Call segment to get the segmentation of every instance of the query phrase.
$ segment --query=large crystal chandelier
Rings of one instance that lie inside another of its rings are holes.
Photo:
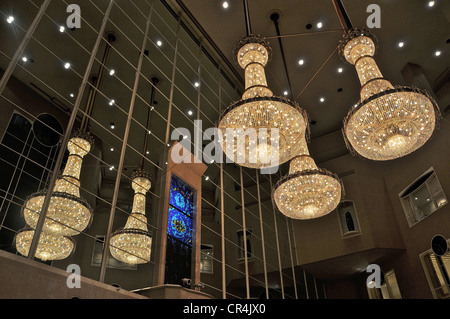
[[[342,196],[342,189],[341,182],[337,175],[330,172],[324,169],[318,168],[314,160],[309,154],[305,138],[302,138],[299,144],[301,150],[295,158],[291,160],[290,165],[289,174],[280,179],[274,187],[273,195],[273,199],[280,212],[292,219],[305,220],[317,218],[324,216],[331,212],[336,208],[340,201]]]
[[[42,232],[40,236],[35,256],[36,257],[44,261],[53,260],[61,260],[67,258],[72,252],[75,246],[74,241],[70,238],[63,236],[45,233],[46,232]],[[31,245],[35,231],[33,230],[25,230],[16,235],[16,248],[19,253],[25,256],[29,256],[28,255]]]
[[[354,65],[361,83],[360,101],[349,112],[344,122],[344,135],[348,146],[365,158],[381,161],[396,159],[410,154],[425,144],[431,136],[435,128],[436,121],[439,115],[438,105],[428,93],[419,89],[399,86],[395,87],[383,77],[373,57],[376,50],[376,39],[370,31],[366,30],[352,29],[344,37],[340,44],[340,53],[350,64]]]
[[[88,226],[92,218],[92,210],[90,206],[84,199],[80,197],[80,176],[83,158],[88,154],[93,144],[93,138],[88,132],[82,131],[77,131],[69,141],[68,144],[69,155],[63,172],[60,178],[58,178],[55,184],[47,212],[45,221],[42,232],[64,236],[72,236],[77,235]],[[46,195],[46,191],[40,191],[30,196],[23,207],[23,212],[26,223],[35,230]]]
[[[52,260],[59,260],[67,258],[73,250],[75,246],[73,240],[67,236],[73,236],[78,234],[86,228],[92,219],[92,209],[86,201],[79,196],[80,180],[79,182],[83,157],[87,155],[94,144],[92,136],[88,132],[81,130],[77,130],[73,135],[68,143],[69,156],[62,174],[56,181],[51,197],[43,227],[39,239],[35,256],[43,261]],[[20,231],[15,238],[17,251],[24,256],[28,256],[35,231],[46,195],[47,191],[40,191],[30,196],[26,201],[22,209],[26,223],[33,229]]]
[[[150,261],[151,252],[152,238],[147,226],[147,219],[145,215],[146,193],[151,189],[151,181],[148,174],[144,170],[134,171],[132,178],[132,187],[135,193],[134,195],[132,211],[127,220],[125,227],[114,232],[110,240],[110,251],[112,256],[118,260],[133,265],[146,263]]]
[[[308,127],[307,115],[296,103],[285,98],[274,96],[272,91],[268,88],[264,68],[269,60],[271,53],[270,47],[265,40],[255,36],[247,36],[240,41],[236,49],[236,54],[239,65],[245,70],[245,85],[246,89],[242,96],[242,99],[229,106],[220,116],[218,126],[221,146],[226,155],[237,164],[251,168],[268,168],[283,164],[299,153],[299,142],[305,134]]]

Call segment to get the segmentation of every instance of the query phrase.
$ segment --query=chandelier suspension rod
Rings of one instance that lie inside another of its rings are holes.
[[[111,48],[113,43],[116,42],[116,37],[111,33],[107,33],[107,42],[101,63],[99,70],[98,75],[94,80],[94,87],[90,87],[90,90],[85,111],[82,121],[81,126],[81,130],[88,130],[89,118],[91,117],[96,99],[97,93],[101,85],[104,72],[105,66],[109,57]]]
[[[141,169],[144,169],[145,163],[145,159],[147,154],[149,137],[150,133],[150,124],[152,107],[153,107],[155,100],[154,102],[155,90],[156,86],[159,82],[159,78],[155,77],[152,77],[151,80],[153,85],[152,85],[150,102],[150,106],[148,109],[148,113],[146,130],[145,135],[144,149],[142,159],[141,165]]]
[[[247,36],[251,36],[253,34],[252,31],[250,17],[249,11],[248,2],[247,0],[243,0],[244,8],[245,17],[246,27]]]
[[[350,32],[348,31],[354,28],[353,27],[353,26],[345,8],[341,0],[332,0],[334,6],[341,24],[346,33]]]
[[[290,34],[281,35],[273,36],[269,36],[263,37],[268,40],[272,39],[281,38],[291,37],[302,36],[312,35],[323,34],[341,32],[345,30],[343,29],[335,29],[331,30],[322,31],[312,32],[306,32]]]

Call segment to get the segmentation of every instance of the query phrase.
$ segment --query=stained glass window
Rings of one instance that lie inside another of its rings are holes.
[[[167,234],[172,237],[179,240],[184,243],[192,246],[193,211],[194,213],[194,191],[188,186],[175,176],[172,176],[171,183],[169,205],[169,212]]]

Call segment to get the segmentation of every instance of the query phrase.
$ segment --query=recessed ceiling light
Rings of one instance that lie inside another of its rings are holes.
[[[71,99],[72,98],[75,96],[72,92],[70,95]]]
[[[322,22],[318,22],[320,23],[317,23],[316,27],[317,25],[317,28],[321,29],[323,27],[323,23]]]
[[[284,94],[286,97],[288,95],[288,91],[284,91],[283,95]]]
[[[150,152],[148,151],[146,151],[147,156]]]
[[[71,66],[71,64],[67,62],[67,63],[64,64],[64,68],[67,69],[69,69]]]
[[[209,176],[206,176],[205,179],[206,181],[209,180]]]
[[[13,16],[9,16],[6,21],[10,24],[14,22],[14,17]]]
[[[114,168],[114,166],[111,166],[109,169],[111,172]]]
[[[401,49],[403,47],[405,43],[403,42],[399,42],[398,45]]]
[[[442,52],[440,51],[436,51],[435,54],[435,56],[440,56]]]
[[[114,148],[110,148],[110,151],[113,152],[114,150]]]
[[[111,129],[115,129],[115,124],[114,123],[110,123],[110,127]]]
[[[59,30],[61,33],[65,32],[65,27],[64,26],[60,26]]]
[[[22,61],[25,62],[29,61],[28,60],[28,58],[24,56],[23,58],[22,56]]]
[[[435,5],[435,1],[429,1],[428,4],[429,7],[433,7]]]
[[[325,102],[325,98],[321,97],[323,98],[320,98],[320,102],[323,102],[321,103]]]
[[[162,42],[163,41],[159,40],[156,42],[157,46],[162,46]]]
[[[194,85],[195,87],[199,87],[200,85],[200,83],[199,82],[195,82]]]
[[[226,1],[225,0],[222,4],[223,8],[227,9],[229,7],[229,3]]]
[[[111,69],[109,74],[112,76],[115,74],[115,70],[113,69]]]
[[[111,106],[115,104],[115,100],[113,98],[109,103],[110,107]]]
[[[304,60],[302,59],[300,59],[298,63],[300,64],[298,65],[303,65],[304,64]]]
[[[342,68],[338,68],[338,72],[341,73],[343,72],[343,68],[341,67]]]
[[[188,115],[192,116],[193,115],[193,111],[189,110],[188,113]]]

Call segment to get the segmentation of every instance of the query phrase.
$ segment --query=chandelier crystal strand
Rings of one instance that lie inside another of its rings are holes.
[[[289,174],[284,177],[275,185],[273,193],[273,199],[280,212],[290,218],[300,220],[305,220],[317,218],[327,215],[335,209],[341,200],[342,196],[342,185],[340,180],[337,175],[323,169],[318,168],[314,160],[309,154],[305,138],[303,138],[300,144],[300,151],[298,156],[291,160]]]
[[[133,173],[132,180],[132,187],[134,191],[133,206],[132,211],[127,220],[125,227],[113,233],[110,242],[110,251],[112,256],[118,260],[133,265],[146,263],[150,261],[151,252],[152,238],[147,226],[147,219],[145,215],[146,197],[146,193],[151,189],[151,181],[148,173],[143,170],[140,170]]]
[[[225,110],[220,117],[218,126],[221,146],[227,157],[236,163],[245,167],[254,168],[270,168],[287,162],[298,153],[298,143],[309,127],[306,112],[299,107],[296,103],[285,98],[274,96],[272,91],[268,87],[264,68],[270,59],[271,53],[271,48],[265,40],[254,36],[247,36],[240,41],[235,50],[238,64],[245,70],[245,84],[246,88],[241,100],[234,103]]]
[[[433,133],[437,120],[440,116],[439,108],[433,98],[426,92],[416,88],[394,86],[384,78],[373,57],[376,50],[376,39],[370,31],[366,30],[353,29],[344,36],[340,44],[340,55],[355,67],[361,84],[360,100],[358,104],[350,110],[344,122],[344,136],[348,146],[362,156],[371,160],[384,161],[403,157],[417,150],[427,142]]]
[[[90,206],[84,199],[80,197],[80,176],[83,158],[88,154],[94,142],[92,137],[88,132],[82,131],[77,131],[69,141],[67,146],[69,151],[68,159],[61,177],[56,182],[47,213],[45,223],[43,228],[43,232],[50,234],[65,236],[72,236],[77,235],[85,229],[91,221],[92,217],[92,210]],[[44,201],[46,192],[42,191],[30,196],[25,203],[23,210],[24,217],[27,224],[34,229],[38,221],[40,212]]]

